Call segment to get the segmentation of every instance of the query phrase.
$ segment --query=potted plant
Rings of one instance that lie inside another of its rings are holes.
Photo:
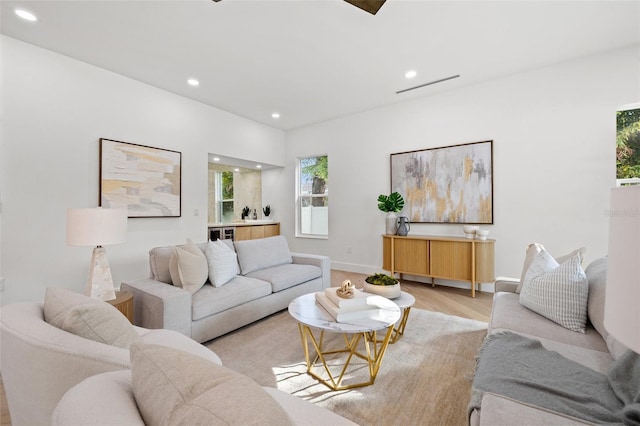
[[[400,297],[401,291],[399,280],[386,274],[377,273],[366,277],[363,290],[369,293],[377,294],[390,299]]]
[[[390,234],[392,235],[396,233],[396,225],[397,217],[396,213],[400,212],[404,206],[404,200],[401,194],[397,192],[394,192],[389,195],[380,194],[377,200],[379,210],[387,213],[386,224],[386,234]]]

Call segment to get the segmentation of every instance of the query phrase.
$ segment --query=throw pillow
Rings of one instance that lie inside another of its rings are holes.
[[[588,281],[581,265],[581,256],[577,254],[560,265],[543,249],[534,258],[525,277],[519,300],[522,305],[570,330],[578,332],[585,333],[587,317]]]
[[[219,287],[227,283],[239,273],[239,268],[236,253],[225,244],[219,240],[215,241],[210,241],[205,249],[205,254],[208,264],[208,274],[209,280],[214,287]]]
[[[539,243],[531,243],[527,248],[524,262],[523,267],[521,274],[520,281],[516,290],[516,293],[520,293],[524,282],[525,276],[534,257],[540,252],[545,250],[543,245]],[[554,258],[558,264],[562,263],[577,254],[579,254],[582,262],[586,249],[584,246],[565,255]]]
[[[113,306],[103,301],[82,295],[63,288],[50,287],[46,289],[44,304],[44,318],[46,322],[56,327],[81,337],[102,343],[127,349],[140,338],[133,326],[122,313]]]
[[[174,285],[188,291],[193,294],[201,288],[207,280],[209,273],[207,259],[201,249],[189,239],[185,245],[173,247],[173,252],[170,258],[169,265],[171,278]]]
[[[257,383],[245,376],[197,356],[164,346],[136,343],[131,348],[131,362],[132,390],[145,424],[188,425],[200,425],[261,424],[288,425],[292,423],[284,409],[261,387]]]

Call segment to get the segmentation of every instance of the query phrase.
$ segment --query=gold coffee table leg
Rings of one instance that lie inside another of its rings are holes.
[[[393,324],[385,330],[384,340],[377,340],[375,331],[367,333],[342,334],[345,344],[343,349],[324,351],[322,345],[324,331],[320,332],[319,340],[314,336],[311,327],[298,323],[307,367],[307,373],[326,386],[333,390],[343,390],[372,385],[380,368],[382,361],[393,332]],[[367,361],[369,372],[369,380],[364,382],[342,385],[343,378],[354,356]],[[336,378],[327,364],[326,356],[339,353],[348,354],[344,364],[338,376]],[[322,377],[314,372],[312,368],[321,365],[326,378]],[[366,353],[362,353],[357,350],[361,340],[363,340]],[[315,350],[316,355],[312,361],[309,345]]]
[[[402,315],[397,328],[394,328],[392,337],[390,343],[395,343],[403,336],[406,325],[409,315],[411,307],[406,307],[408,308],[403,309]]]

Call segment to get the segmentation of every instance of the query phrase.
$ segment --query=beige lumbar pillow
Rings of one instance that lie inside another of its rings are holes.
[[[124,315],[114,307],[108,303],[79,294],[63,288],[48,287],[46,291],[44,303],[44,317],[46,322],[58,328],[87,339],[127,349],[139,339],[139,335]]]
[[[171,278],[174,285],[188,291],[193,294],[197,291],[204,285],[208,278],[209,273],[207,259],[202,251],[191,240],[187,240],[186,245],[173,247],[173,252],[170,258],[169,265]]]
[[[248,425],[252,424],[279,425],[293,424],[285,411],[264,389],[247,377],[197,356],[168,347],[142,343],[135,343],[131,348],[132,389],[137,404],[145,424],[188,425]]]

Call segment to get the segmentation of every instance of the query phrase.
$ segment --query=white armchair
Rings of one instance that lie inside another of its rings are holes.
[[[119,370],[126,370],[130,368],[130,355],[128,350],[86,339],[64,331],[44,321],[43,303],[17,303],[3,306],[0,310],[0,366],[11,418],[13,425],[39,425],[50,424],[53,411],[65,392],[88,377],[101,373]],[[180,333],[168,330],[149,330],[135,327],[141,337],[142,341],[171,347],[192,353],[220,364],[220,360],[215,353]]]

